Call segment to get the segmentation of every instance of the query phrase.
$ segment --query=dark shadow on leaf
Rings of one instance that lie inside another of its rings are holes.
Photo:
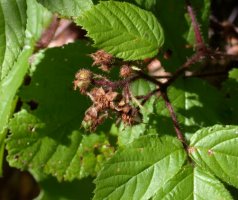
[[[66,199],[70,200],[81,199],[92,199],[93,195],[93,191],[95,187],[93,183],[93,179],[89,177],[81,180],[77,180],[70,182],[59,182],[54,178],[48,175],[47,178],[42,181],[40,181],[40,185],[42,189],[43,195],[45,198],[50,199]]]

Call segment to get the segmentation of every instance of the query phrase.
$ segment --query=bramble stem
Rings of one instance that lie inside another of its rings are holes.
[[[171,118],[173,122],[174,127],[177,137],[182,143],[185,149],[187,149],[188,146],[184,137],[181,131],[176,115],[171,103],[169,99],[166,91],[162,91],[161,94],[161,95],[165,102],[167,108],[170,114]]]
[[[143,79],[153,83],[158,86],[162,86],[163,84],[162,83],[151,76],[141,71],[139,71],[137,72],[138,76],[139,76]]]
[[[120,88],[123,88],[130,83],[140,78],[139,76],[131,76],[131,77],[121,80],[113,82],[114,81],[110,81],[106,79],[94,79],[93,82],[95,85],[105,88],[111,88],[113,90]]]
[[[196,42],[196,48],[199,52],[199,50],[203,50],[206,49],[206,46],[203,40],[200,30],[199,25],[196,18],[195,13],[191,4],[190,0],[185,0],[185,2],[187,7],[187,11],[191,19],[192,25],[194,30]]]

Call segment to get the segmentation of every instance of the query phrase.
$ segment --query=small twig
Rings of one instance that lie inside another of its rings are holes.
[[[135,97],[138,99],[142,99],[141,105],[144,105],[153,95],[158,94],[158,97],[160,97],[160,92],[159,94],[160,88],[158,88],[154,90],[145,95]]]
[[[238,15],[238,7],[236,6],[232,11],[228,19],[228,22],[232,24],[233,24]]]
[[[123,89],[123,96],[125,97],[126,101],[126,103],[129,103],[129,101],[132,97],[132,95],[129,88],[129,82],[128,82]]]
[[[165,102],[167,108],[169,112],[173,122],[174,127],[177,137],[182,143],[185,149],[187,150],[188,145],[187,144],[185,139],[181,131],[176,115],[174,110],[169,99],[166,91],[161,91],[161,95]]]
[[[156,79],[162,79],[171,78],[173,76],[171,75],[160,75],[156,76],[150,76]]]
[[[131,77],[121,80],[113,82],[114,81],[110,81],[106,79],[93,79],[93,83],[98,86],[100,86],[106,88],[111,88],[113,90],[120,88],[124,88],[127,84],[132,82],[140,78],[139,76],[131,76]]]
[[[151,76],[141,71],[137,71],[136,73],[142,78],[150,82],[151,82],[160,87],[163,85],[162,83]]]

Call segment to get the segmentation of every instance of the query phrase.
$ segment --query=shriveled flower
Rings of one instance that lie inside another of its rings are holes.
[[[91,131],[95,131],[98,126],[99,125],[103,123],[103,122],[108,116],[107,112],[102,111],[96,107],[92,106],[85,112],[85,116],[82,122],[82,127],[86,129],[87,130]]]
[[[126,64],[124,65],[122,65],[120,69],[120,76],[124,78],[129,77],[133,72],[132,67],[131,69],[130,65]]]
[[[111,91],[105,92],[105,90],[101,87],[99,88],[95,88],[91,91],[89,95],[95,106],[100,107],[102,109],[107,109],[112,108],[113,110],[113,102],[116,97],[117,97],[118,93],[116,92]]]
[[[142,122],[142,116],[141,114],[137,108],[131,107],[129,111],[127,110],[126,112],[122,112],[121,117],[122,122],[123,122],[128,125],[132,125],[137,124]]]
[[[82,69],[78,71],[75,76],[74,85],[74,89],[75,91],[78,87],[79,88],[81,93],[85,93],[91,83],[92,79],[92,75],[93,75],[91,71],[84,69]]]
[[[110,71],[111,66],[114,61],[114,59],[112,55],[108,53],[103,50],[98,50],[98,51],[90,55],[91,57],[94,61],[92,65],[95,66],[99,66],[100,69],[104,71]]]

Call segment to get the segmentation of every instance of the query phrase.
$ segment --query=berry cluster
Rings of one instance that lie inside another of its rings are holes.
[[[132,125],[141,121],[141,115],[138,107],[134,106],[131,100],[130,83],[137,79],[137,75],[134,74],[130,64],[126,63],[121,63],[120,68],[120,74],[121,80],[113,82],[109,80],[105,77],[101,75],[95,74],[89,70],[85,69],[81,69],[76,73],[74,83],[74,87],[75,91],[78,88],[81,94],[86,95],[91,99],[92,105],[86,110],[82,125],[86,130],[94,131],[101,123],[113,113],[123,122],[128,125]],[[116,60],[113,56],[107,53],[102,50],[100,50],[95,53],[90,55],[93,60],[93,66],[98,66],[102,71],[110,72],[111,68],[117,65]]]

